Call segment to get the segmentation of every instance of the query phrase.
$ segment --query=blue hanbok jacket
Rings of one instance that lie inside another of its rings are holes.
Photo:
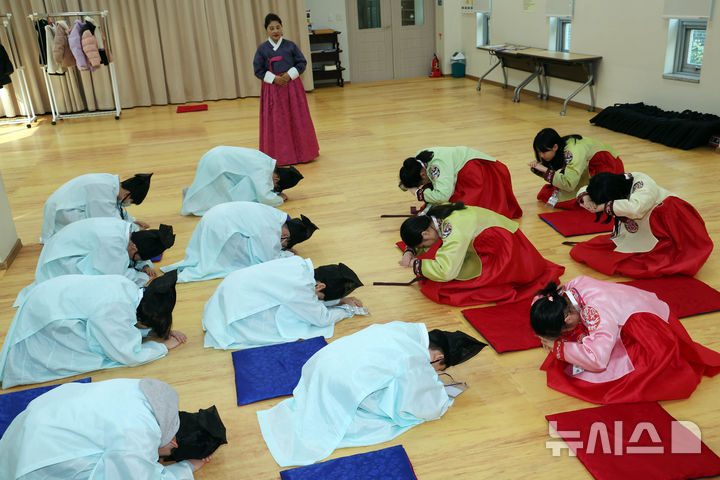
[[[273,457],[280,466],[305,465],[327,458],[336,448],[372,445],[390,440],[422,422],[440,418],[452,403],[430,361],[428,332],[424,324],[397,322],[373,326],[334,341],[314,354],[303,367],[301,378],[293,393],[293,397],[285,400],[271,409],[257,412],[262,435]]]
[[[251,202],[230,202],[215,206],[206,212],[198,224],[185,251],[185,260],[160,268],[164,272],[178,269],[178,283],[221,278],[238,269],[278,258],[292,256],[292,252],[283,251],[281,245],[282,227],[288,218],[287,214],[270,206]]]
[[[66,275],[45,281],[32,290],[17,311],[0,351],[0,380],[4,389],[17,385],[43,382],[106,368],[141,365],[165,356],[169,350],[162,343],[142,340],[150,331],[136,328],[137,317],[136,310],[141,298],[142,290],[125,277],[114,275],[98,276]]]
[[[205,306],[202,323],[205,331],[205,346],[221,349],[242,349],[322,336],[328,338],[333,336],[335,322],[353,316],[353,310],[346,305],[329,307],[315,295],[314,269],[311,260],[294,255],[288,258],[278,259],[237,270],[223,280]]]
[[[34,399],[21,414],[16,417],[0,440],[0,471],[3,479],[15,480],[64,479],[123,480],[137,479],[190,480],[194,479],[192,466],[188,460],[164,466],[158,462],[158,450],[161,440],[161,428],[149,402],[141,390],[137,379],[114,379],[96,383],[71,383],[60,386]]]
[[[282,197],[273,192],[274,186],[272,177],[276,162],[273,158],[257,150],[242,147],[218,146],[205,153],[199,161],[193,183],[188,189],[184,197],[181,211],[182,215],[203,215],[213,206],[228,202],[237,201],[257,202],[272,206],[280,206],[283,202]]]

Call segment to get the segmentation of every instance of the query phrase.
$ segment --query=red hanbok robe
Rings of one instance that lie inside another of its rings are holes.
[[[608,275],[616,274],[634,278],[652,278],[678,274],[693,276],[705,263],[713,249],[713,244],[701,216],[690,204],[657,185],[648,175],[637,172],[633,174],[633,185],[628,200],[614,200],[608,208],[619,220],[612,235],[601,235],[572,247],[570,254],[572,258]],[[579,195],[586,190],[581,188]]]
[[[641,402],[687,398],[695,390],[703,375],[713,376],[720,372],[720,354],[694,342],[665,302],[659,300],[655,294],[629,286],[581,276],[565,283],[565,292],[580,314],[582,322],[575,331],[566,333],[559,338],[541,368],[547,372],[547,384],[551,388],[592,403],[604,404]]]
[[[417,199],[431,205],[461,201],[466,205],[483,207],[510,218],[518,218],[522,216],[522,211],[513,192],[510,173],[507,166],[484,153],[466,146],[455,147],[432,147],[425,149],[433,152],[433,158],[424,166],[430,183],[416,191]]]
[[[415,273],[421,276],[420,284],[421,292],[435,302],[459,306],[478,305],[491,302],[504,303],[532,297],[536,291],[543,288],[551,281],[557,281],[564,272],[564,267],[545,260],[519,229],[518,224],[501,215],[480,207],[469,206],[450,214],[437,226],[441,239],[427,251],[419,255],[415,265]]]
[[[624,167],[622,161],[608,144],[590,138],[584,137],[580,139],[569,139],[564,149],[565,166],[559,171],[549,170],[543,178],[549,183],[542,187],[537,197],[540,201],[556,208],[565,209],[575,209],[582,208],[577,204],[576,199],[578,189],[588,184],[590,178],[599,172],[624,173]]]

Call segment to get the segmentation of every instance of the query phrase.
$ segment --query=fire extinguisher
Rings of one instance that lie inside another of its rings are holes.
[[[434,54],[434,57],[432,61],[431,74],[430,72],[429,77],[433,78],[442,77],[442,73],[439,67],[439,60],[436,54]]]

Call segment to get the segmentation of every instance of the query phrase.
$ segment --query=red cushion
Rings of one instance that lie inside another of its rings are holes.
[[[568,446],[576,453],[578,458],[596,480],[637,479],[678,479],[697,478],[720,475],[720,458],[687,429],[678,422],[657,403],[644,403],[610,405],[555,414],[545,417],[560,435],[551,435],[565,440],[548,440],[545,445],[552,450],[549,454],[568,456]],[[562,472],[562,464],[553,462],[555,472]]]
[[[607,223],[595,222],[595,214],[583,209],[578,210],[568,210],[539,214],[539,217],[562,235],[566,237],[588,234],[612,232],[613,222]]]
[[[634,280],[622,283],[655,293],[660,299],[666,302],[675,313],[681,318],[720,310],[720,292],[714,289],[701,281],[689,276],[678,275],[658,278]]]
[[[206,104],[199,104],[197,105],[188,105],[178,106],[176,112],[177,113],[181,113],[197,111],[203,111],[208,110],[208,105]]]
[[[462,313],[468,321],[485,339],[499,353],[510,351],[524,350],[541,346],[541,342],[530,326],[530,314],[531,300],[527,299],[522,301],[494,306],[463,310]]]

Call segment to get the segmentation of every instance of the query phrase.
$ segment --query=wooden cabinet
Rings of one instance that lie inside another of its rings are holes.
[[[337,31],[329,33],[313,33],[309,35],[311,47],[311,61],[314,87],[333,85],[343,87],[344,83],[342,71],[346,70],[341,66],[338,36],[341,32]]]

